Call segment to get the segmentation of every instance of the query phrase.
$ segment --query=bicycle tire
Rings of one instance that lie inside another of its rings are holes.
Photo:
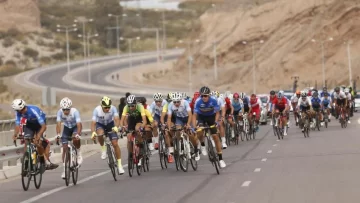
[[[220,173],[218,165],[217,157],[213,147],[211,139],[208,136],[208,152],[209,158],[215,168],[218,175],[220,174]]]
[[[139,154],[142,154],[142,160],[141,164],[143,172],[147,172],[146,163],[147,152],[148,144],[146,140],[144,138],[143,144],[143,148],[141,153]]]
[[[21,175],[23,190],[26,191],[29,189],[30,183],[32,177],[31,172],[31,158],[28,154],[30,153],[26,152],[25,152],[22,159]],[[26,176],[27,178],[27,183],[26,180]],[[23,174],[26,173],[26,175]],[[26,167],[27,164],[27,169]]]
[[[132,156],[129,156],[128,161],[128,169],[129,177],[132,177],[133,176],[134,164]]]
[[[111,171],[111,173],[115,181],[117,181],[116,175],[115,162],[114,157],[112,152],[111,147],[110,145],[106,144],[107,150],[108,161],[108,165]]]
[[[70,182],[70,172],[71,174],[70,167],[71,167],[70,164],[70,149],[68,148],[67,152],[65,154],[65,182],[66,186],[69,186]]]
[[[141,165],[138,164],[141,158],[140,153],[140,148],[137,146],[135,146],[135,160],[134,164],[136,165],[136,169],[138,176],[140,176],[143,169],[142,168],[143,161]]]
[[[179,172],[179,161],[178,163],[179,159],[179,151],[177,143],[177,139],[175,139],[173,140],[174,152],[174,160],[177,172],[178,170]]]
[[[34,178],[34,184],[36,189],[39,189],[41,185],[42,181],[42,175],[41,171],[45,168],[43,168],[44,166],[45,165],[40,163],[40,159],[38,155],[36,159],[36,164],[34,166],[34,172],[35,172],[33,176]],[[37,174],[38,176],[39,174],[38,178],[39,177],[37,180]]]
[[[187,172],[188,170],[189,162],[188,151],[186,142],[184,142],[184,139],[180,139],[179,142],[180,146],[183,146],[183,155],[182,153],[179,157],[179,162],[180,168],[181,168],[183,172]]]
[[[166,168],[165,167],[165,163],[164,163],[166,160],[164,158],[165,149],[164,151],[163,137],[161,132],[159,135],[159,146],[158,151],[160,163],[162,169]]]
[[[190,141],[189,145],[190,143],[190,149],[191,155],[190,162],[192,167],[194,171],[196,171],[198,167],[198,164],[196,160],[195,159],[196,154],[195,156],[192,156],[196,153],[194,152],[195,150],[193,145]],[[199,153],[198,151],[197,153]]]
[[[74,150],[75,157],[73,161],[72,172],[72,180],[74,185],[76,185],[78,180],[78,171],[79,173],[78,169],[79,170],[78,166],[77,157],[78,153],[77,155],[77,151],[74,147],[73,151]]]
[[[251,138],[255,140],[256,136],[256,128],[255,130],[256,123],[257,122],[253,121],[253,129],[252,134],[253,138]]]
[[[231,144],[231,134],[230,125],[227,121],[226,123],[226,127],[225,134],[226,143],[229,147]]]
[[[316,120],[316,126],[318,130],[319,132],[320,130],[320,121],[319,116],[317,113]]]

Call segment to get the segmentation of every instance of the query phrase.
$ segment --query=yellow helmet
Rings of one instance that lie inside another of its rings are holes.
[[[105,96],[103,98],[102,96],[101,102],[100,102],[102,107],[110,107],[112,103],[111,99],[109,97]]]
[[[221,95],[220,94],[219,91],[215,91],[215,94],[217,98]]]

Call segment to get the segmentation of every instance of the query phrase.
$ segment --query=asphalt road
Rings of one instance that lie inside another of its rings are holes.
[[[221,174],[217,176],[215,170],[206,157],[201,156],[198,171],[190,170],[186,173],[176,170],[173,164],[166,170],[161,170],[157,154],[152,155],[150,172],[130,178],[126,172],[117,182],[113,180],[110,173],[103,172],[108,170],[105,161],[100,160],[100,154],[87,158],[80,169],[80,184],[68,188],[64,187],[65,183],[60,177],[61,169],[45,173],[41,188],[37,191],[33,186],[26,192],[22,191],[21,179],[0,183],[0,195],[2,202],[10,203],[14,202],[61,203],[65,201],[93,203],[104,202],[121,202],[142,203],[146,202],[167,203],[203,202],[216,203],[305,203],[324,202],[328,203],[351,202],[357,202],[360,197],[360,182],[357,177],[360,170],[360,139],[358,135],[359,127],[358,118],[353,118],[352,123],[346,129],[342,129],[337,121],[333,120],[328,129],[322,128],[320,132],[311,131],[310,138],[304,138],[299,129],[293,126],[284,140],[278,141],[272,132],[270,126],[262,126],[256,140],[241,142],[239,146],[232,146],[225,150],[223,157],[227,164],[226,168],[221,170]],[[123,149],[123,163],[126,163],[126,154]]]
[[[111,91],[105,90],[96,90],[89,88],[75,86],[71,86],[67,84],[62,81],[63,76],[67,73],[67,69],[66,64],[60,68],[46,71],[36,74],[32,75],[29,79],[30,81],[40,85],[70,90],[75,91],[87,92],[101,94],[109,94],[120,93],[118,92]],[[114,84],[106,82],[105,76],[119,70],[123,68],[128,68],[128,61],[120,61],[119,64],[106,66],[102,69],[92,69],[92,75],[91,80],[93,84],[106,85],[110,86],[114,86]],[[76,74],[76,80],[82,82],[86,83],[88,79],[87,76],[87,71],[86,73]],[[155,63],[157,59],[154,57],[150,57],[143,60],[143,64]],[[178,57],[180,54],[173,54],[164,57],[164,60],[172,60]],[[141,60],[134,57],[133,66],[139,65],[141,64]],[[83,64],[77,64],[79,65],[74,65],[70,68],[73,70],[83,66]],[[129,87],[126,85],[119,85],[123,87]],[[125,58],[128,56],[124,56],[121,58]],[[138,96],[143,96],[142,94]],[[104,60],[100,62],[104,62]]]

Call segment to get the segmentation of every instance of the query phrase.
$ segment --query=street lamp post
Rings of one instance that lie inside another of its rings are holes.
[[[82,24],[82,28],[83,34],[82,33],[83,38],[83,42],[84,58],[84,66],[86,66],[86,34],[85,36],[86,28],[85,30],[86,26],[86,23],[91,22],[93,22],[93,19],[76,19],[75,18],[74,23],[78,23],[78,22]]]
[[[193,93],[192,92],[192,66],[194,61],[193,54],[191,48],[191,41],[187,41],[188,55],[188,61],[189,77],[189,94]],[[195,42],[198,43],[201,41],[198,39],[196,39]],[[185,42],[182,40],[177,41],[180,43],[181,43]]]
[[[120,54],[120,50],[119,37],[119,17],[123,16],[124,17],[127,15],[125,14],[119,15],[115,15],[110,13],[109,12],[108,17],[115,17],[116,19],[116,30],[117,46],[117,56],[121,55]]]
[[[347,51],[348,61],[349,77],[349,86],[352,86],[352,67],[351,58],[350,43],[349,41],[346,42],[347,46]]]
[[[324,87],[326,86],[325,82],[326,78],[325,73],[325,64],[326,62],[324,50],[324,44],[325,40],[321,40],[323,41],[320,41],[321,45],[322,59],[322,66],[323,86]],[[329,36],[328,41],[332,41],[333,39],[334,38],[330,37]],[[317,41],[314,39],[310,40],[314,43]]]
[[[132,54],[132,42],[133,38],[128,38],[126,39],[122,37],[120,37],[119,40],[127,40],[129,45],[129,62],[130,76],[130,80],[134,79],[133,78],[133,71],[132,69],[133,63],[132,59],[133,61]],[[139,40],[140,40],[140,37],[137,37],[134,39]]]
[[[72,24],[74,25],[65,25],[67,26],[61,25],[57,25],[57,32],[65,32],[66,34],[66,44],[67,60],[67,71],[69,74],[70,70],[70,64],[69,47],[69,38],[68,34],[69,32],[73,32],[77,31],[76,24]]]
[[[89,33],[85,36],[88,47],[87,45],[87,54],[88,58],[87,62],[88,78],[88,83],[91,84],[91,74],[90,59],[91,58],[90,51],[90,39],[94,37],[96,37],[99,35],[97,34],[92,35]],[[84,36],[82,35],[78,35],[78,37],[83,37],[84,39]]]
[[[217,69],[217,44],[214,40],[213,44],[213,48],[214,60],[214,76],[215,82],[218,78]]]

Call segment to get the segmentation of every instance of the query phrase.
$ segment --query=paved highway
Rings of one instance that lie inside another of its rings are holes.
[[[93,203],[104,202],[121,202],[142,203],[146,202],[167,203],[203,202],[216,203],[285,203],[324,202],[328,203],[351,202],[357,202],[360,197],[360,182],[357,178],[360,170],[359,124],[356,117],[347,129],[342,129],[337,121],[333,121],[328,129],[323,129],[319,132],[312,131],[309,138],[304,138],[299,128],[291,127],[288,134],[284,140],[278,141],[274,136],[270,126],[262,126],[256,140],[241,142],[239,146],[232,146],[224,151],[224,159],[227,164],[227,168],[221,170],[221,175],[215,175],[215,170],[206,158],[202,156],[199,165],[198,171],[190,170],[186,173],[176,170],[173,164],[166,170],[161,170],[157,154],[152,156],[150,172],[130,178],[126,172],[118,181],[114,182],[105,162],[101,160],[99,154],[86,158],[83,165],[80,169],[80,184],[72,187],[66,188],[60,176],[61,169],[45,173],[42,186],[39,190],[34,189],[33,184],[27,193],[23,191],[20,179],[0,183],[0,194],[2,202],[11,203],[15,202],[60,203],[65,201]],[[123,163],[127,163],[125,150],[123,148]]]

